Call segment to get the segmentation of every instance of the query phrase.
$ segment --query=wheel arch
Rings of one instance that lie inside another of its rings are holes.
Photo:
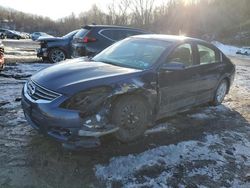
[[[64,48],[56,47],[49,47],[48,50],[48,56],[46,56],[50,59],[50,55],[52,51],[58,49],[64,52],[65,56],[65,60],[66,59],[68,58],[68,54],[67,54],[66,50],[62,49]],[[50,61],[51,61],[52,60],[50,60]]]
[[[232,83],[231,82],[230,75],[226,75],[228,74],[224,75],[218,80],[220,81],[218,81],[216,86],[214,90],[215,93],[217,89],[220,84],[223,80],[226,80],[228,85],[227,91],[227,95],[228,94]]]
[[[139,88],[126,92],[112,95],[109,99],[111,105],[111,109],[112,109],[114,105],[117,101],[118,100],[122,97],[129,96],[136,96],[141,98],[145,103],[147,107],[148,108],[150,109],[150,113],[152,117],[152,120],[155,116],[156,112],[156,107],[157,101],[156,96],[154,96],[147,91],[141,88]]]
[[[68,54],[65,49],[58,46],[51,46],[53,47],[48,47],[48,55],[52,50],[57,49],[58,49],[63,51],[68,58]]]

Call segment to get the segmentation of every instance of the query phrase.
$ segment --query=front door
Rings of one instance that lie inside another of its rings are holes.
[[[173,62],[184,64],[185,68],[178,70],[166,70],[161,69],[158,74],[159,98],[159,110],[158,117],[160,118],[164,116],[168,115],[183,108],[193,105],[196,101],[196,91],[199,84],[199,79],[200,75],[198,74],[196,70],[198,67],[196,63],[193,47],[192,44],[185,43],[178,46],[170,55],[166,61],[166,64]]]

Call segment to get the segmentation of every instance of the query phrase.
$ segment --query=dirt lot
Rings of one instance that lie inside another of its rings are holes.
[[[34,63],[15,63],[12,59],[0,76],[0,187],[37,187],[41,188],[96,187],[224,187],[250,187],[250,77],[250,60],[245,59],[231,58],[237,66],[237,73],[235,83],[222,106],[214,107],[203,106],[158,122],[155,128],[148,130],[143,139],[128,145],[121,144],[110,137],[104,138],[102,147],[95,149],[72,152],[64,150],[61,145],[39,134],[29,126],[23,116],[20,104],[20,93],[25,80],[36,71],[51,65],[40,62],[34,55],[34,50],[30,49],[33,55],[28,59]],[[16,50],[10,47],[6,57]],[[18,52],[20,56],[26,55]]]

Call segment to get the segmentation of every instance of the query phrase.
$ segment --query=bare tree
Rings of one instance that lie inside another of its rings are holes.
[[[120,25],[128,25],[129,23],[129,17],[128,13],[129,7],[131,0],[121,0],[117,5],[117,1],[113,0],[112,2],[108,7],[109,12],[107,18],[108,16],[108,20],[107,22],[111,24]]]
[[[155,0],[131,0],[130,7],[133,16],[133,20],[132,21],[134,25],[137,25],[142,27],[150,25],[152,23],[154,4],[155,4]]]

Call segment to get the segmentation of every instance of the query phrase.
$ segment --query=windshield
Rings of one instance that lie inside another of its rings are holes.
[[[94,61],[98,61],[115,65],[125,67],[127,67],[139,69],[146,69],[153,65],[159,58],[168,47],[170,47],[171,43],[172,42],[149,39],[137,38],[128,38],[116,43],[103,51],[97,55],[93,58],[91,59]]]
[[[79,30],[75,30],[63,36],[62,38],[69,38],[76,34]]]

